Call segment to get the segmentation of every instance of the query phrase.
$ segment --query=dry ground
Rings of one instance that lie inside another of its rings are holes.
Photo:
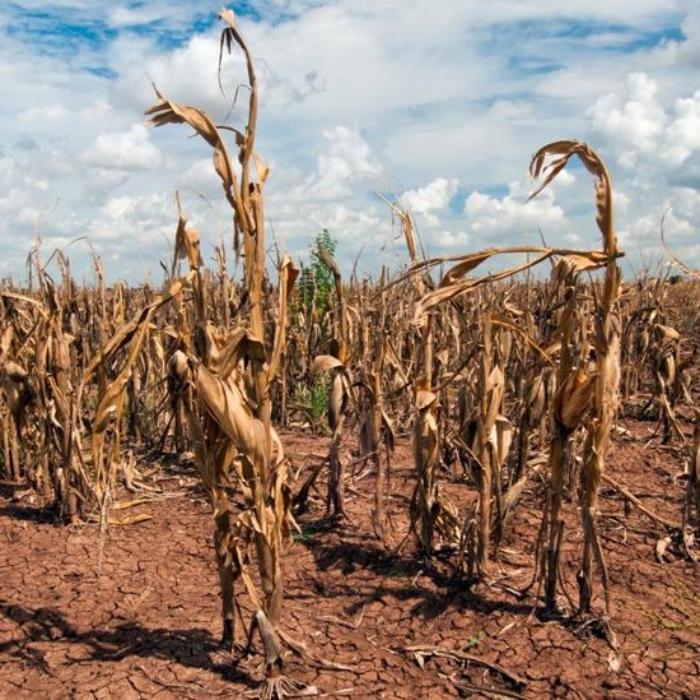
[[[371,475],[355,483],[348,495],[352,523],[331,531],[323,525],[320,500],[300,522],[304,532],[289,545],[285,557],[287,630],[327,659],[349,666],[351,671],[323,671],[289,658],[288,675],[316,686],[321,694],[340,691],[353,698],[437,698],[441,697],[700,698],[700,565],[669,555],[665,564],[656,562],[654,550],[661,531],[611,489],[603,489],[601,526],[612,585],[615,629],[622,649],[618,658],[592,627],[542,620],[533,611],[534,595],[519,599],[511,589],[524,586],[531,576],[534,544],[540,519],[541,485],[535,480],[511,520],[494,582],[467,589],[444,561],[428,572],[409,546],[397,556],[370,536]],[[148,513],[154,518],[140,524],[109,528],[101,577],[97,575],[98,529],[93,524],[72,529],[56,525],[51,517],[4,486],[0,500],[0,698],[99,697],[240,697],[258,685],[260,656],[252,654],[239,662],[217,648],[220,633],[218,583],[211,543],[212,519],[188,464],[168,464],[150,468],[141,462],[146,481],[177,495],[114,514]],[[684,488],[677,453],[646,441],[653,424],[630,422],[630,437],[617,437],[608,471],[659,515],[678,521]],[[394,464],[391,509],[394,548],[406,531],[412,475],[408,441],[401,439]],[[499,666],[522,681],[520,686],[475,662],[460,666],[447,658],[417,657],[403,648],[414,645],[461,651]],[[575,575],[580,542],[575,506],[567,505],[566,574],[570,596],[576,597]],[[297,464],[324,456],[328,439],[288,433],[282,437]],[[463,483],[446,483],[445,490],[458,504],[472,498],[473,489]],[[500,690],[503,694],[478,693],[475,686]],[[237,621],[237,638],[242,641],[245,633]]]

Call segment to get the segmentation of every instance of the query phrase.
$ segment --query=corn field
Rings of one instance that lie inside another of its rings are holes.
[[[313,551],[317,537],[353,539],[357,560],[385,565],[363,606],[336,618],[325,613],[323,585],[304,594],[317,619],[335,620],[340,634],[361,629],[362,613],[382,597],[382,577],[398,567],[407,572],[405,598],[423,578],[431,580],[445,599],[492,614],[505,594],[521,628],[553,629],[568,639],[595,639],[612,669],[632,665],[629,639],[630,595],[618,604],[619,560],[610,568],[611,538],[646,532],[642,558],[659,567],[657,576],[677,586],[678,611],[672,624],[686,632],[685,643],[698,652],[697,539],[700,535],[700,417],[697,401],[700,285],[697,274],[671,255],[683,276],[623,278],[614,217],[615,188],[603,160],[591,145],[571,140],[544,144],[530,162],[534,198],[576,159],[592,182],[599,246],[591,250],[529,245],[464,252],[450,257],[424,258],[411,211],[386,198],[386,214],[406,242],[403,268],[360,279],[324,248],[318,252],[334,283],[326,301],[297,289],[298,265],[284,254],[270,264],[265,227],[265,186],[270,173],[256,140],[258,93],[255,63],[231,11],[222,11],[221,50],[242,54],[247,71],[245,128],[232,134],[198,107],[181,104],[158,91],[146,114],[151,124],[194,136],[211,160],[231,213],[232,247],[217,247],[214,268],[205,265],[198,232],[187,222],[187,197],[173,193],[173,257],[162,286],[107,284],[101,258],[95,254],[93,284],[77,285],[65,254],[31,250],[26,284],[5,280],[0,289],[0,477],[11,498],[32,502],[62,533],[82,532],[91,544],[86,569],[107,576],[112,539],[123,536],[149,549],[147,506],[166,505],[177,520],[176,495],[154,484],[153,465],[176,464],[208,506],[200,535],[210,540],[218,579],[220,651],[229,667],[249,668],[254,692],[263,698],[323,695],[329,684],[351,697],[378,697],[382,678],[361,690],[352,679],[353,660],[324,645],[287,610],[300,597],[294,551]],[[462,645],[449,647],[430,636],[417,614],[401,624],[414,630],[390,648],[387,664],[406,663],[422,674],[439,667],[440,682],[465,696],[536,697],[541,688],[508,660],[486,661],[472,632],[457,635]],[[670,504],[636,494],[617,458],[623,451],[664,456],[668,488],[682,495]],[[371,657],[387,652],[369,640],[362,650]],[[307,399],[321,392],[321,416]]]

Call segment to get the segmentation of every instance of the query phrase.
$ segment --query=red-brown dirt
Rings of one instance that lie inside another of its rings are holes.
[[[409,543],[399,555],[392,553],[405,534],[413,479],[408,441],[401,438],[393,465],[390,513],[394,531],[385,545],[371,537],[372,475],[354,483],[347,493],[351,523],[332,529],[323,526],[321,498],[299,522],[303,532],[288,544],[285,556],[286,596],[284,622],[287,631],[325,659],[351,667],[349,671],[321,670],[290,655],[285,669],[291,678],[317,687],[318,693],[358,698],[521,697],[612,698],[700,698],[700,566],[669,552],[663,565],[656,560],[655,546],[663,531],[607,485],[602,488],[600,527],[611,579],[613,625],[621,648],[616,656],[592,626],[540,619],[534,610],[534,591],[520,599],[513,589],[524,587],[532,576],[534,547],[541,516],[541,483],[534,479],[509,524],[492,581],[468,589],[463,581],[452,577],[448,559],[427,571]],[[154,517],[139,524],[109,527],[101,575],[96,574],[100,536],[96,525],[66,528],[5,486],[0,506],[0,698],[240,697],[256,688],[262,675],[258,652],[241,659],[218,649],[220,632],[218,580],[212,548],[212,517],[189,464],[149,465],[140,463],[145,482],[176,495],[114,513],[117,518],[142,512]],[[632,431],[628,437],[618,436],[609,458],[609,473],[661,517],[680,521],[684,484],[678,452],[647,442],[651,423],[623,422]],[[566,585],[573,600],[577,598],[575,578],[582,539],[575,504],[567,504],[564,556]],[[328,439],[288,433],[282,437],[296,464],[311,464],[324,456]],[[465,653],[499,666],[523,681],[518,687],[489,667],[405,651],[415,644]],[[473,488],[443,476],[444,492],[461,505],[473,497]],[[251,608],[246,596],[240,594],[247,625]],[[237,620],[237,642],[244,644],[245,632]]]

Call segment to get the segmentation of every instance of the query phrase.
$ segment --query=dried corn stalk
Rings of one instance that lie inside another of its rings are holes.
[[[655,337],[655,349],[654,356],[655,363],[654,372],[657,384],[657,400],[659,405],[663,430],[662,444],[670,443],[674,431],[683,438],[683,434],[677,422],[675,414],[675,407],[680,398],[680,364],[680,344],[681,336],[675,329],[657,322],[653,327],[653,333]]]
[[[700,537],[700,417],[696,411],[693,441],[688,468],[688,480],[687,495],[684,522],[695,529],[696,534]]]
[[[577,156],[595,180],[596,204],[596,221],[602,236],[604,254],[607,259],[602,294],[596,303],[593,342],[596,366],[591,398],[592,409],[586,419],[587,436],[584,446],[582,484],[582,519],[584,537],[582,566],[578,576],[579,586],[579,613],[590,613],[592,594],[592,560],[596,560],[600,571],[606,603],[606,613],[610,615],[610,601],[607,569],[597,529],[597,509],[599,485],[605,466],[605,460],[619,403],[620,357],[620,319],[617,305],[620,293],[620,273],[617,264],[618,251],[613,219],[613,198],[610,177],[600,157],[585,144],[574,141],[562,141],[549,144],[540,149],[531,162],[531,171],[535,178],[545,173],[545,179],[533,196],[542,191],[568,163],[571,157]],[[573,416],[579,415],[579,406],[588,392],[585,381],[562,388],[568,395],[561,394],[560,413],[564,419],[570,405]],[[548,156],[555,156],[554,160],[545,165]],[[578,392],[581,402],[575,399]]]
[[[206,317],[207,309],[202,278],[198,273],[194,299],[200,344],[196,344],[200,361],[191,359],[189,376],[176,382],[192,386],[197,404],[191,399],[185,401],[189,424],[204,481],[210,489],[216,524],[215,541],[222,585],[225,645],[233,643],[233,582],[240,577],[256,609],[254,619],[264,644],[267,669],[265,695],[281,696],[288,684],[282,675],[282,648],[279,640],[283,594],[281,555],[289,517],[289,499],[286,467],[279,440],[271,424],[271,386],[277,374],[284,349],[289,295],[299,270],[286,257],[279,266],[279,302],[271,351],[267,351],[264,302],[265,251],[263,187],[269,171],[254,153],[257,112],[257,81],[250,51],[239,32],[232,12],[224,9],[219,16],[225,24],[220,44],[230,50],[234,43],[242,50],[247,66],[249,88],[248,121],[244,132],[237,132],[240,183],[219,130],[202,110],[168,101],[158,92],[159,101],[147,112],[156,126],[172,123],[188,123],[214,150],[214,166],[234,215],[235,241],[243,247],[245,263],[244,274],[249,312],[247,321],[237,319],[240,329],[223,348],[218,345]],[[197,239],[188,234],[184,225],[178,225],[176,255],[186,256],[193,271],[199,266]],[[234,469],[246,504],[244,510],[233,518],[222,481]],[[262,589],[259,593],[248,570],[249,548],[254,548]],[[233,371],[245,357],[250,370],[240,375]],[[251,159],[257,168],[257,179],[252,179],[250,171]]]

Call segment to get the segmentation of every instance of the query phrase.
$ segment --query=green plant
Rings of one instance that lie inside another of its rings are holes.
[[[480,643],[485,636],[484,630],[479,631],[477,635],[470,637],[466,644],[465,648],[469,649],[473,648],[478,647]]]
[[[299,289],[302,305],[305,311],[310,312],[314,305],[319,317],[323,316],[328,308],[329,300],[334,288],[334,281],[333,272],[324,261],[321,251],[324,250],[332,256],[336,253],[336,242],[329,230],[325,228],[316,234],[311,250],[311,262],[309,266],[301,266]]]
[[[330,382],[327,376],[323,375],[315,375],[308,385],[296,385],[294,392],[294,406],[305,415],[312,427],[314,432],[327,433],[328,430],[325,418],[327,410],[328,398],[330,387]]]

